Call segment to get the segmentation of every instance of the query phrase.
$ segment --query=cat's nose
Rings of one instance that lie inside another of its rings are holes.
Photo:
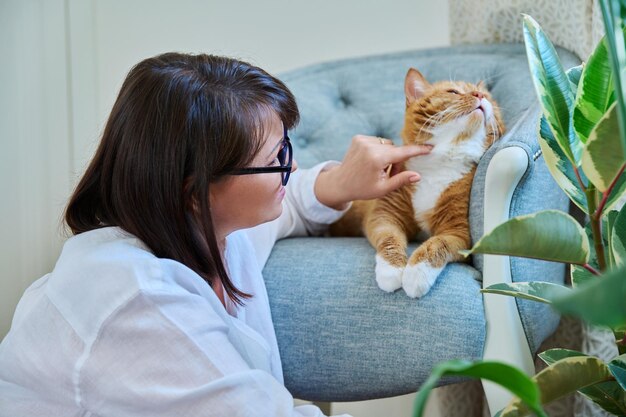
[[[473,91],[471,94],[479,99],[483,99],[484,98],[484,94],[482,92],[478,91]]]

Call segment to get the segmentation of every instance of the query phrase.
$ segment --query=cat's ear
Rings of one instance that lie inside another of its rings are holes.
[[[407,106],[409,105],[424,95],[425,91],[430,87],[430,84],[420,72],[414,68],[410,68],[405,78],[405,90],[406,102]]]

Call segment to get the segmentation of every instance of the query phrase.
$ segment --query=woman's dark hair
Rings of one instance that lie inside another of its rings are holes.
[[[269,112],[274,112],[289,129],[297,123],[299,115],[294,97],[283,83],[258,67],[230,58],[201,54],[197,55],[167,53],[142,61],[132,68],[123,84],[106,125],[96,153],[70,199],[65,214],[65,220],[74,235],[106,226],[118,226],[142,240],[157,257],[179,261],[202,276],[209,285],[216,279],[220,280],[229,298],[238,303],[251,296],[237,289],[229,278],[221,257],[211,213],[209,190],[211,184],[234,170],[248,165],[260,149]]]

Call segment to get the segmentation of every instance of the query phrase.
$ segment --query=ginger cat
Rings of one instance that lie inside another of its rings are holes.
[[[409,297],[422,297],[428,292],[447,263],[464,260],[459,250],[471,248],[471,244],[468,218],[470,191],[477,164],[484,153],[503,133],[504,127],[499,109],[481,82],[477,85],[464,82],[444,81],[430,84],[419,71],[412,68],[408,71],[405,81],[406,109],[404,127],[401,134],[404,144],[428,144],[433,146],[431,153],[413,158],[405,163],[406,168],[420,173],[421,179],[418,183],[399,189],[380,199],[355,202],[347,214],[331,227],[331,234],[344,236],[364,233],[376,251],[376,281],[382,290],[392,292],[402,287]],[[420,234],[429,237],[407,258],[406,250],[408,241]]]

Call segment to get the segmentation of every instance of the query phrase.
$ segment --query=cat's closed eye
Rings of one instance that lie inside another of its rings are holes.
[[[455,94],[459,95],[461,93],[458,90],[454,89],[450,89],[446,91],[449,93]]]

